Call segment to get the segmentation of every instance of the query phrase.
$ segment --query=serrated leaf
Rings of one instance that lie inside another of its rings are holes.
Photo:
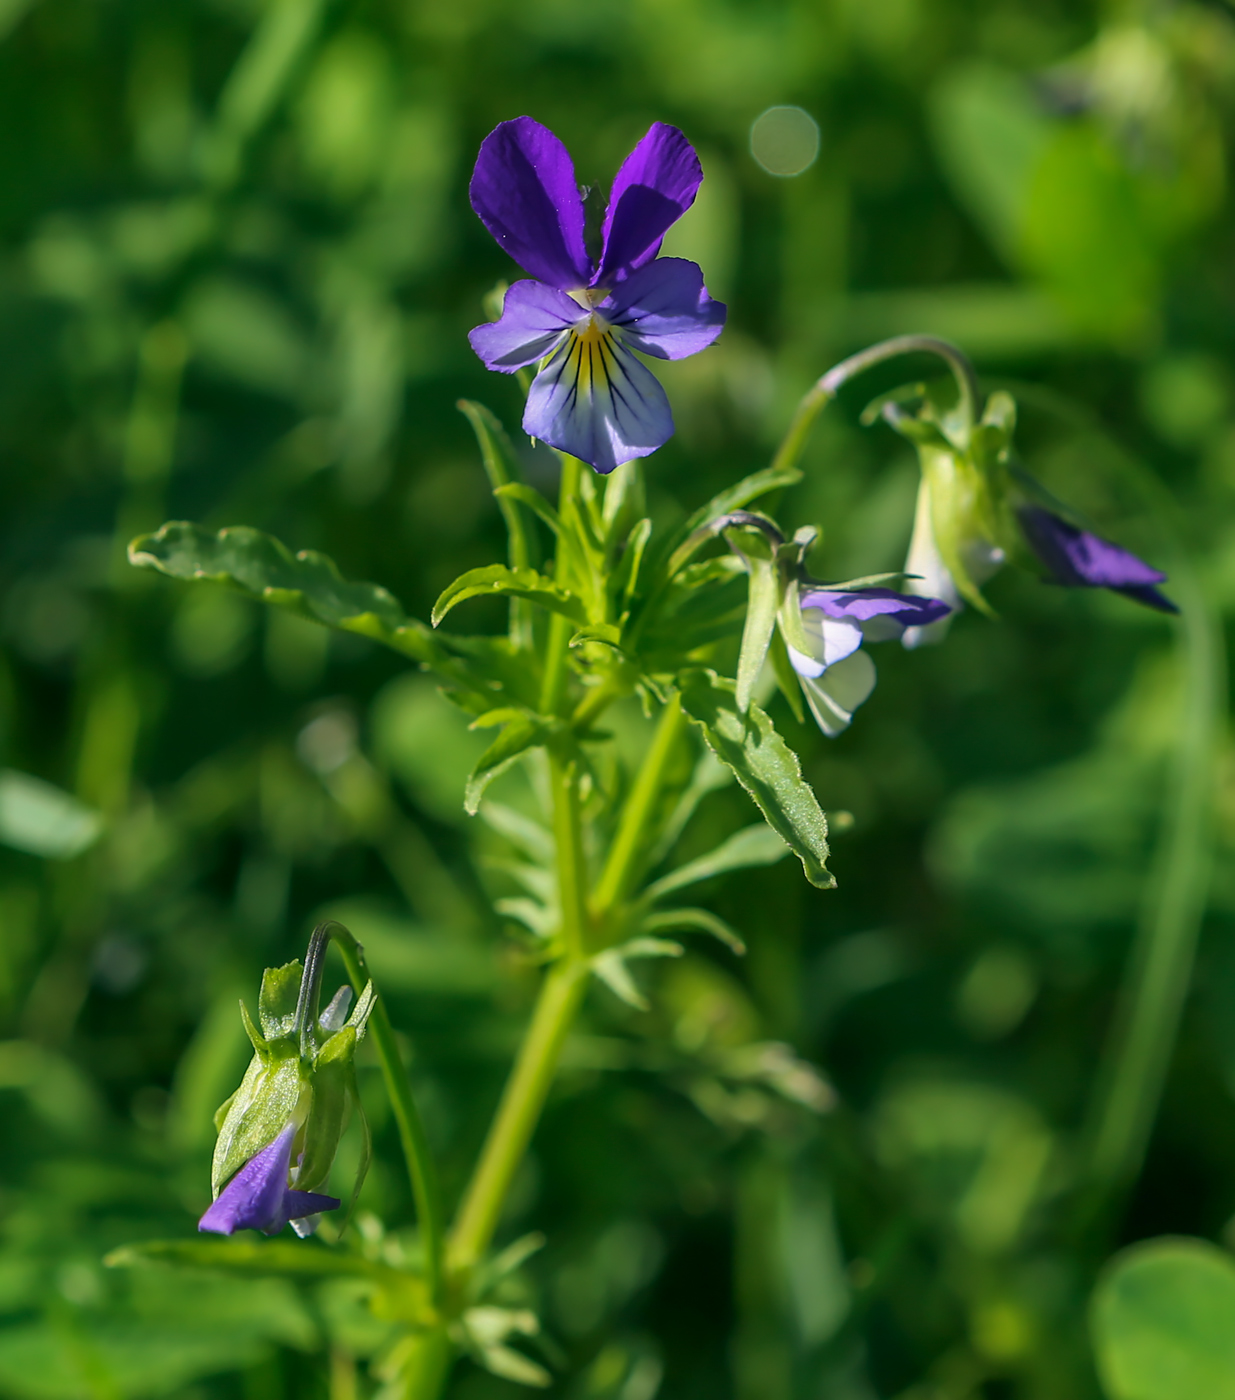
[[[429,666],[449,660],[426,626],[408,617],[394,596],[374,583],[345,581],[332,559],[312,550],[293,554],[280,540],[248,527],[234,527],[213,532],[192,523],[172,521],[162,526],[156,533],[136,538],[128,547],[129,563],[184,580],[207,580],[226,584],[260,601],[285,608],[320,624],[369,637]]]
[[[691,907],[683,907],[664,911],[658,911],[645,915],[640,922],[639,929],[649,933],[671,931],[681,929],[696,929],[711,935],[740,957],[746,953],[746,944],[732,927],[718,916],[704,909]],[[783,844],[775,837],[784,850]]]
[[[468,778],[465,791],[464,807],[469,815],[475,815],[479,808],[485,789],[522,754],[544,741],[552,727],[538,718],[520,714],[508,723],[496,739],[481,755]]]
[[[432,621],[434,628],[459,603],[478,596],[503,596],[523,599],[563,615],[580,625],[586,624],[588,619],[581,600],[568,590],[530,569],[511,569],[502,565],[489,565],[466,572],[446,588],[437,600],[432,613]]]
[[[737,709],[732,684],[703,669],[685,672],[677,679],[685,712],[703,731],[706,742],[721,761],[726,763],[755,802],[770,826],[800,858],[808,880],[820,888],[831,888],[836,883],[826,867],[828,851],[826,817],[809,785],[803,779],[798,759],[785,743],[766,713],[753,703],[744,717]]]
[[[789,848],[779,834],[765,823],[756,823],[733,834],[711,852],[690,862],[649,885],[642,896],[649,902],[655,902],[675,891],[732,870],[776,863],[789,852]]]

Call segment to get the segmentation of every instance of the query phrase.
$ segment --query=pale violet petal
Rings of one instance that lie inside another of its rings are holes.
[[[586,318],[588,313],[576,302],[564,293],[541,282],[521,279],[507,290],[500,319],[474,328],[468,335],[474,351],[490,370],[509,373],[540,360],[555,348],[572,325]]]
[[[800,676],[800,684],[819,727],[826,736],[835,737],[846,729],[852,721],[853,713],[870,695],[876,683],[876,668],[866,652],[859,649],[815,679]]]
[[[595,317],[589,324],[574,328],[537,375],[528,397],[522,427],[531,436],[584,461],[604,475],[630,459],[649,455],[673,434],[673,418],[665,393],[655,378],[622,343],[619,334]]]

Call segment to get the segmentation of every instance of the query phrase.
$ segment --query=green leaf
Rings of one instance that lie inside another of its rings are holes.
[[[1164,1238],[1141,1243],[1116,1255],[1099,1282],[1092,1301],[1091,1329],[1099,1372],[1111,1400],[1235,1400],[1235,1260],[1206,1241],[1181,1238]]]
[[[590,959],[593,971],[621,1000],[638,1010],[648,1010],[649,1004],[635,983],[627,965],[629,959],[640,958],[681,957],[685,951],[679,942],[648,937],[637,937],[619,946],[605,950]]]
[[[489,565],[466,572],[446,588],[437,600],[432,613],[432,622],[435,628],[451,609],[461,602],[479,596],[504,596],[524,599],[561,614],[581,625],[589,621],[582,603],[574,594],[531,569],[511,569],[501,565]]]
[[[128,546],[129,563],[184,580],[207,580],[227,584],[260,601],[282,607],[324,625],[370,637],[429,666],[447,660],[445,653],[425,625],[407,617],[398,601],[385,588],[366,582],[348,582],[330,558],[312,550],[292,554],[280,540],[248,527],[234,527],[213,532],[192,523],[172,521],[153,534],[138,537]]]
[[[535,532],[526,528],[526,522],[516,503],[519,498],[504,493],[510,491],[529,491],[519,481],[520,473],[517,455],[501,423],[491,411],[475,401],[460,400],[457,405],[470,422],[480,447],[483,464],[507,530],[508,542],[508,562],[513,569],[534,568],[540,561],[540,552]],[[511,603],[511,640],[522,650],[530,649],[533,642],[531,617],[526,600],[514,598]]]
[[[156,1240],[121,1246],[107,1255],[103,1262],[107,1267],[126,1268],[160,1264],[216,1270],[246,1276],[289,1276],[302,1277],[348,1275],[388,1279],[394,1270],[343,1250],[330,1250],[313,1242],[265,1241],[232,1238],[213,1240]]]
[[[655,902],[675,891],[732,870],[776,863],[788,853],[788,847],[776,832],[764,823],[757,823],[733,834],[711,852],[690,862],[649,885],[643,894],[648,902]]]
[[[513,501],[523,504],[542,520],[556,535],[561,535],[563,528],[562,522],[556,510],[540,492],[522,482],[513,482],[494,488],[494,494],[498,499],[500,504],[506,501]]]
[[[619,601],[620,610],[626,610],[637,590],[642,562],[653,530],[652,521],[645,517],[637,522],[627,538],[621,558],[610,579],[611,594]]]
[[[475,815],[478,810],[486,787],[524,752],[542,743],[551,731],[552,726],[540,717],[516,712],[515,717],[508,722],[495,740],[481,755],[467,781],[464,806],[469,815]]]
[[[760,809],[772,830],[800,857],[808,880],[820,888],[832,888],[836,882],[826,868],[828,851],[826,818],[808,784],[803,779],[798,759],[787,746],[764,711],[752,704],[745,717],[737,711],[732,684],[701,668],[683,673],[678,681],[684,707],[689,717],[702,728],[707,744],[719,758],[729,766]]]
[[[802,472],[796,468],[776,469],[769,467],[751,474],[720,493],[693,514],[680,532],[687,535],[716,518],[748,505],[755,500],[774,491],[796,485],[802,478]]]
[[[745,943],[732,927],[718,916],[704,909],[691,907],[684,907],[647,914],[640,922],[640,930],[649,933],[670,931],[680,929],[696,929],[715,937],[737,955],[744,955],[746,951]],[[760,828],[773,837],[781,848],[781,854],[786,853],[787,848],[767,827]]]
[[[467,418],[473,429],[480,449],[484,467],[508,530],[510,565],[516,568],[527,567],[537,563],[533,539],[525,529],[524,519],[505,493],[512,487],[521,486],[519,464],[515,450],[499,419],[486,407],[478,402],[462,399],[456,405]]]

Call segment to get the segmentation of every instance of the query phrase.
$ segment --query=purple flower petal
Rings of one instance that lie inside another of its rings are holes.
[[[552,350],[565,332],[588,314],[578,303],[561,291],[537,281],[521,280],[510,287],[506,294],[500,320],[475,327],[468,335],[472,348],[488,369],[508,373],[539,360]]]
[[[200,1219],[198,1230],[230,1235],[239,1229],[254,1228],[273,1235],[282,1230],[289,1220],[336,1208],[341,1204],[338,1199],[314,1193],[295,1191],[288,1188],[291,1149],[297,1125],[290,1121],[276,1138],[252,1158],[234,1175]]]
[[[864,622],[887,617],[903,626],[926,625],[939,619],[952,610],[948,604],[939,599],[900,593],[884,587],[871,587],[849,591],[814,589],[800,595],[801,608],[819,609],[828,617]]]
[[[563,143],[543,125],[526,116],[501,123],[482,143],[469,189],[472,207],[497,242],[529,275],[560,289],[572,289],[588,285],[593,270],[584,245],[584,210],[571,159]]]
[[[525,432],[592,465],[600,474],[607,474],[623,462],[650,454],[673,434],[673,419],[665,393],[654,377],[619,340],[617,333],[605,331],[593,324],[582,331],[573,331],[537,376],[529,393],[523,423]]]
[[[693,147],[677,128],[658,122],[653,125],[622,164],[615,179],[603,227],[604,242],[601,265],[593,282],[608,286],[655,257],[665,233],[693,203],[702,178],[702,169]]]
[[[622,328],[625,342],[638,351],[660,359],[675,360],[690,356],[712,344],[722,331],[726,316],[726,305],[712,299],[705,288],[701,268],[686,259],[658,258],[632,273],[597,308],[613,324]]]
[[[1166,581],[1167,576],[1128,551],[1087,531],[1082,530],[1039,506],[1022,506],[1017,513],[1026,540],[1055,582],[1067,586],[1105,587],[1162,611],[1177,612],[1176,606],[1152,585]]]

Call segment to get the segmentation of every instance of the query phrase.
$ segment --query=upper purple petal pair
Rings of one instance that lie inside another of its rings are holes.
[[[469,189],[473,209],[501,247],[532,277],[566,292],[597,285],[610,286],[655,257],[665,233],[693,203],[703,175],[696,153],[679,129],[655,122],[622,165],[616,177],[603,226],[603,246],[599,266],[594,266],[585,249],[583,200],[569,153],[556,135],[528,116],[501,123],[482,143]]]
[[[290,1121],[276,1138],[252,1158],[234,1175],[200,1219],[198,1230],[230,1235],[239,1229],[254,1228],[270,1235],[278,1234],[289,1222],[340,1207],[339,1199],[321,1194],[294,1190],[288,1186],[291,1153],[296,1124]]]
[[[583,201],[568,152],[555,135],[529,117],[501,123],[482,144],[469,190],[474,209],[497,241],[536,281],[517,281],[506,293],[501,319],[470,332],[471,346],[489,369],[509,373],[539,362],[522,423],[526,432],[606,473],[623,462],[651,453],[673,434],[673,417],[662,388],[631,351],[667,360],[682,359],[712,344],[724,325],[725,307],[708,296],[699,267],[683,259],[656,259],[665,232],[692,204],[703,176],[697,156],[680,131],[659,122],[652,126],[618,171],[605,217],[600,261],[594,264],[585,249]]]
[[[1026,504],[1018,509],[1017,516],[1026,540],[1055,583],[1068,586],[1105,587],[1160,611],[1175,613],[1179,609],[1153,585],[1167,581],[1167,576],[1128,551],[1072,524],[1040,506]]]
[[[939,599],[905,594],[883,587],[872,586],[851,591],[839,591],[821,588],[806,591],[799,596],[802,609],[817,608],[829,617],[858,623],[884,616],[902,626],[927,625],[952,611],[947,603]]]

